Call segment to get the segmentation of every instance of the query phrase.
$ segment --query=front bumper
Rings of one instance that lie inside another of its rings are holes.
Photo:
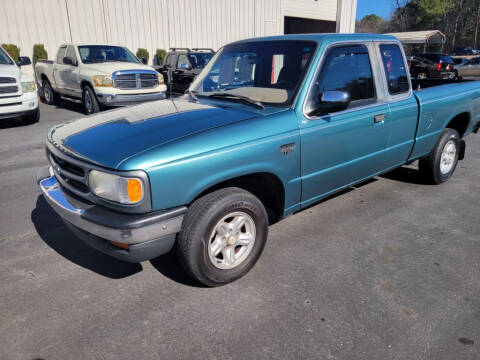
[[[159,91],[159,92],[143,94],[118,94],[98,93],[96,94],[99,102],[106,106],[113,106],[111,107],[131,105],[149,101],[162,100],[166,98],[166,91]]]
[[[106,254],[125,261],[134,262],[139,262],[152,259],[170,251],[175,241],[176,234],[180,231],[186,207],[181,207],[145,214],[123,214],[112,211],[100,206],[88,203],[63,191],[54,175],[50,172],[49,168],[42,168],[37,175],[37,181],[45,198],[53,209],[66,223],[79,238],[92,247]],[[114,245],[110,241],[128,245],[128,250]]]
[[[38,107],[38,96],[36,91],[31,92],[18,95],[6,96],[0,97],[0,119],[19,117],[29,115],[33,113]]]

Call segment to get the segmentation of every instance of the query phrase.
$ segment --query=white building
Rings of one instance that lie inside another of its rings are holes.
[[[216,50],[224,44],[240,39],[288,33],[315,32],[354,32],[356,9],[356,0],[0,0],[0,14],[3,14],[0,29],[0,43],[12,43],[20,47],[20,55],[32,57],[33,44],[44,44],[50,59],[54,59],[57,48],[62,42],[77,42],[108,43],[124,45],[134,52],[140,47],[146,48],[150,53],[150,63],[157,48],[168,50],[171,47],[208,47]]]

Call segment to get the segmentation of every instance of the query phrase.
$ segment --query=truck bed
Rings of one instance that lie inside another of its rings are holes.
[[[429,153],[437,141],[443,130],[453,119],[459,119],[459,121],[466,124],[461,136],[465,136],[478,129],[480,122],[480,118],[478,110],[480,107],[480,81],[476,81],[460,79],[446,80],[438,79],[412,80],[413,89],[415,89],[414,94],[419,105],[418,123],[414,149],[411,155],[410,159],[415,159],[420,157]]]

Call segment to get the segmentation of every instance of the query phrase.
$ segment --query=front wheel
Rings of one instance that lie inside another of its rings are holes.
[[[84,109],[85,114],[88,115],[99,112],[100,111],[100,107],[95,94],[93,90],[90,86],[85,86],[82,93],[82,101]]]
[[[419,160],[419,170],[427,180],[435,184],[440,184],[447,181],[453,174],[456,168],[458,162],[460,150],[460,138],[458,133],[455,129],[446,128],[438,140],[435,146],[431,151],[429,155]]]
[[[177,240],[177,251],[181,264],[190,275],[202,284],[209,286],[216,286],[226,284],[235,280],[246,274],[255,264],[259,258],[265,246],[268,234],[268,216],[263,204],[252,194],[244,190],[232,187],[219,190],[201,197],[192,204],[185,217],[182,228]]]

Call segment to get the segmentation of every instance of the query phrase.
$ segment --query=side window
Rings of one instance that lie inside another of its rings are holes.
[[[59,64],[63,64],[63,57],[65,56],[66,46],[61,46],[63,47],[60,47],[57,54],[56,61]]]
[[[183,54],[180,54],[178,58],[177,64],[177,68],[185,69],[190,67],[189,61],[187,55]]]
[[[307,113],[319,116],[326,114],[315,110],[320,108],[319,104],[323,93],[329,91],[345,91],[349,93],[351,101],[349,107],[350,108],[376,102],[376,95],[370,60],[367,47],[363,45],[347,45],[331,48],[326,55],[317,78],[315,80],[307,102]]]
[[[74,64],[77,64],[77,61],[74,47],[72,46],[68,46],[67,49],[65,57],[69,57],[73,60]]]
[[[406,69],[401,51],[397,44],[380,44],[380,49],[383,65],[387,81],[388,89],[389,93],[392,95],[404,93],[409,91],[409,86]]]

